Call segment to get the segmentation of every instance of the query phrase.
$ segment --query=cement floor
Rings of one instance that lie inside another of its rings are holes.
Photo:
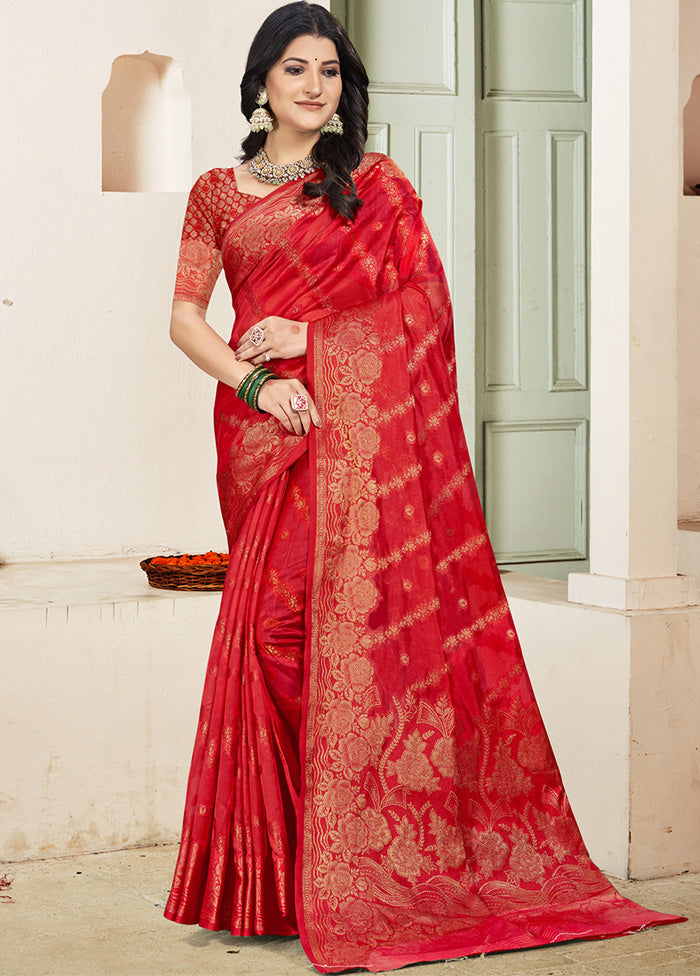
[[[8,893],[14,901],[0,900],[0,973],[4,976],[281,976],[307,976],[315,972],[296,938],[238,938],[165,921],[162,914],[177,850],[173,846],[0,865],[0,877],[6,869],[15,879]],[[399,972],[419,976],[700,976],[700,874],[643,882],[618,882],[620,892],[652,909],[690,916],[688,922],[611,940],[574,943],[410,967]]]

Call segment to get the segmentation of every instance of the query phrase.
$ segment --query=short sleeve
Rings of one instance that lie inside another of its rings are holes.
[[[173,299],[191,302],[206,309],[222,267],[220,244],[213,202],[214,181],[212,173],[205,173],[195,183],[190,193],[184,220]]]

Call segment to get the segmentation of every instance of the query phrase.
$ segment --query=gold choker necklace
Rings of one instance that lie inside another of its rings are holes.
[[[248,168],[252,175],[261,182],[276,185],[300,179],[314,172],[317,167],[310,156],[294,162],[281,165],[273,165],[262,147],[250,161]]]

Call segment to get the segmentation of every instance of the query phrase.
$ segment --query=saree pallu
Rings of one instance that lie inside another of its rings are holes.
[[[256,321],[273,314],[310,322],[306,360],[273,363],[278,373],[306,381],[324,422],[303,439],[285,433],[275,418],[254,414],[220,383],[215,407],[219,490],[232,556],[212,647],[186,803],[183,836],[167,917],[236,933],[300,933],[305,950],[320,973],[360,967],[377,972],[406,964],[582,938],[602,938],[679,920],[641,908],[620,896],[590,861],[571,811],[531,687],[484,523],[458,411],[451,306],[443,270],[411,185],[386,156],[367,155],[354,177],[364,205],[351,225],[289,183],[248,207],[225,231],[223,261],[237,317],[231,344]],[[260,618],[276,633],[279,614],[259,609],[272,591],[291,614],[305,609],[298,656],[276,671]],[[292,505],[309,516],[306,573],[284,573],[284,552],[293,564],[302,544],[284,535]],[[279,705],[293,700],[294,673],[301,682],[299,713]]]

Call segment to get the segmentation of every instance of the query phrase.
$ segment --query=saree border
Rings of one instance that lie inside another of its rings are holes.
[[[227,239],[233,226],[243,219],[248,215],[257,215],[263,204],[271,198],[281,196],[283,191],[299,191],[299,197],[304,195],[297,181],[280,184],[266,194],[262,195],[250,194],[240,190],[235,175],[235,168],[233,168],[233,177],[236,188],[239,193],[255,201],[247,206],[232,218],[226,226],[221,236],[222,251],[228,243]],[[311,174],[312,178],[322,171],[318,168]]]
[[[319,660],[319,639],[316,610],[324,572],[323,554],[325,550],[327,449],[324,427],[311,429],[309,446],[310,476],[309,565],[305,619],[306,643],[304,654],[304,674],[299,751],[302,771],[297,826],[297,861],[295,866],[296,882],[295,889],[297,925],[302,944],[311,960],[317,959],[320,949],[314,928],[306,926],[306,911],[313,912],[312,879],[312,859],[306,855],[307,838],[311,845],[313,829],[311,804],[307,803],[307,795],[312,786],[313,772],[313,720],[317,706],[316,695]],[[322,356],[318,354],[323,342],[321,319],[311,323],[307,345],[307,364],[310,392],[324,423],[324,400]]]

